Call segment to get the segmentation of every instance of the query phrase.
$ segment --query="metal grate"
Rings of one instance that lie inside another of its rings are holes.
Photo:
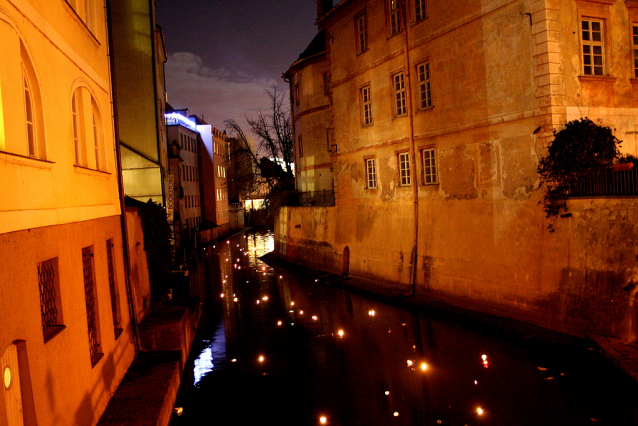
[[[95,294],[93,274],[93,253],[92,246],[82,248],[82,259],[84,282],[86,304],[87,316],[88,334],[91,362],[93,366],[98,362],[101,357],[98,335],[96,311]]]
[[[609,168],[603,169],[595,170],[580,178],[573,184],[569,187],[569,197],[611,197],[638,196],[638,168],[634,168],[632,163],[628,163]]]
[[[45,335],[58,324],[58,309],[56,303],[56,288],[55,284],[56,274],[56,263],[57,259],[51,259],[38,264],[38,274],[43,331]]]
[[[108,275],[109,285],[111,300],[111,307],[113,319],[113,325],[115,333],[117,334],[120,328],[120,324],[118,318],[118,302],[116,290],[115,280],[113,250],[113,242],[110,238],[107,242],[107,259]]]

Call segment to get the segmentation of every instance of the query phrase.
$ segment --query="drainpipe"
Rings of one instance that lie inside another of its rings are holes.
[[[407,8],[406,2],[402,0],[401,4],[404,29],[403,33],[404,45],[404,68],[406,91],[406,97],[409,127],[409,132],[411,171],[413,199],[413,211],[414,225],[413,246],[411,254],[410,273],[410,290],[403,294],[407,297],[416,295],[416,277],[418,254],[418,229],[419,215],[418,180],[416,164],[416,152],[414,136],[414,124],[412,98],[411,71],[411,65],[409,55],[409,26]]]
[[[129,313],[131,320],[133,337],[136,357],[140,349],[139,343],[137,317],[135,310],[130,277],[130,258],[128,232],[127,231],[125,197],[123,181],[121,155],[119,129],[117,107],[117,98],[115,90],[115,77],[114,73],[115,67],[114,59],[112,54],[113,50],[113,40],[111,35],[114,34],[112,23],[111,0],[107,0],[106,5],[108,49],[109,63],[110,69],[112,114],[113,114],[113,132],[115,144],[117,169],[118,183],[121,213],[120,217],[123,246],[123,252],[125,272],[125,284],[127,295]]]

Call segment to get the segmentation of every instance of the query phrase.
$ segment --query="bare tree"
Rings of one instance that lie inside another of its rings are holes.
[[[290,113],[286,106],[286,96],[275,87],[264,90],[270,101],[270,109],[265,113],[260,110],[256,119],[245,117],[251,131],[257,138],[257,147],[253,150],[246,134],[238,123],[232,119],[226,120],[225,124],[234,140],[231,144],[231,158],[241,158],[242,168],[248,173],[242,173],[235,178],[241,181],[240,186],[246,188],[250,192],[258,191],[266,193],[266,204],[270,214],[274,214],[278,206],[282,203],[287,190],[294,188],[293,164],[294,160],[292,130]],[[250,161],[254,168],[255,173],[249,172],[245,166],[246,161]]]

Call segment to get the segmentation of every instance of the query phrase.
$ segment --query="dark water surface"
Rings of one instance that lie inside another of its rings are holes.
[[[429,312],[406,310],[326,285],[312,277],[297,276],[271,268],[258,259],[273,248],[272,234],[242,233],[205,250],[190,290],[201,297],[203,313],[198,340],[193,344],[192,363],[185,369],[185,385],[177,399],[184,412],[173,425],[372,425],[638,425],[638,386],[608,364],[584,341],[526,326],[505,329],[473,319]]]

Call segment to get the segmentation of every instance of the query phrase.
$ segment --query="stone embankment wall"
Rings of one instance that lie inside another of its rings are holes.
[[[569,201],[569,216],[556,219],[553,233],[546,228],[549,223],[537,203],[539,192],[534,198],[521,202],[477,202],[460,201],[421,204],[417,255],[416,290],[473,309],[517,319],[573,334],[597,333],[626,338],[633,331],[627,328],[636,322],[636,313],[630,300],[635,297],[634,283],[638,282],[638,249],[635,244],[638,236],[638,205],[633,199],[583,199]],[[335,273],[348,273],[353,277],[377,280],[388,286],[403,288],[410,283],[413,219],[409,205],[386,211],[373,211],[362,207],[283,207],[275,223],[275,251],[288,260]]]

